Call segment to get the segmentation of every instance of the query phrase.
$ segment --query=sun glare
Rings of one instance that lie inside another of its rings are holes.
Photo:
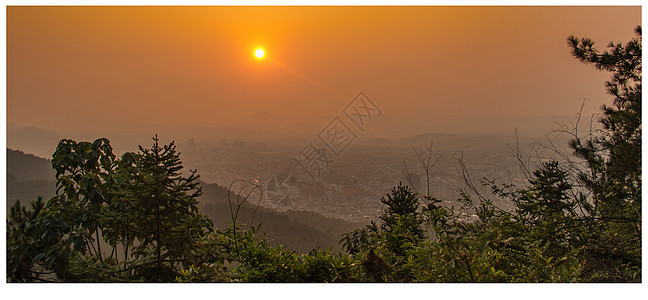
[[[256,57],[256,58],[261,59],[265,56],[265,51],[263,49],[259,48],[257,48],[254,53]]]

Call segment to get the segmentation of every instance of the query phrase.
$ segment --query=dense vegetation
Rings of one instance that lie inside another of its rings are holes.
[[[358,228],[360,224],[323,216],[319,214],[301,210],[297,211],[291,210],[281,212],[271,209],[257,206],[259,198],[255,198],[242,205],[239,211],[239,221],[244,226],[257,226],[263,223],[263,230],[272,245],[285,245],[287,249],[305,253],[318,246],[325,248],[331,247],[333,251],[341,251],[341,246],[338,242],[342,234]],[[17,200],[23,205],[27,205],[36,198],[50,199],[56,194],[56,188],[55,171],[52,167],[52,161],[7,148],[7,195],[6,212]],[[215,227],[223,228],[228,226],[232,223],[227,196],[227,188],[214,183],[199,182],[204,194],[197,198],[199,210],[213,221]],[[232,190],[230,198],[235,199],[236,195]],[[107,249],[109,245],[101,245],[102,249]]]
[[[520,187],[483,180],[492,193],[484,196],[477,189],[462,191],[462,204],[477,218],[472,220],[428,195],[422,196],[401,184],[380,200],[386,206],[378,222],[344,235],[341,242],[345,250],[339,254],[317,248],[303,255],[269,243],[257,227],[245,227],[237,222],[237,201],[230,207],[233,223],[225,228],[215,228],[209,218],[199,213],[196,198],[202,193],[195,171],[186,176],[181,175],[182,165],[173,143],[160,147],[156,136],[153,146],[116,158],[107,139],[98,139],[92,143],[61,140],[51,162],[56,172],[57,194],[45,204],[40,199],[27,208],[18,203],[11,208],[7,222],[7,279],[13,282],[53,281],[242,282],[632,282],[641,281],[641,29],[637,27],[638,38],[624,44],[609,44],[609,50],[599,53],[591,40],[569,37],[574,57],[614,75],[606,85],[614,100],[612,105],[603,107],[600,130],[583,137],[573,131],[573,156],[558,155],[550,157],[528,174],[528,186]],[[493,197],[512,202],[514,210],[501,210],[493,204]],[[102,246],[111,248],[102,252]]]

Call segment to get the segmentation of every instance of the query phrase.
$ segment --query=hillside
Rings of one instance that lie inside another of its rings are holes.
[[[239,222],[248,225],[252,222],[254,226],[261,224],[261,229],[274,244],[286,245],[290,249],[305,253],[318,246],[324,249],[331,247],[334,251],[340,250],[339,240],[342,234],[358,228],[362,225],[347,222],[342,220],[325,217],[315,213],[300,211],[277,212],[266,208],[259,207],[254,215],[255,206],[245,203],[239,214]],[[51,160],[44,159],[18,150],[7,149],[7,200],[6,207],[9,208],[17,199],[25,205],[41,196],[46,201],[55,195],[55,173],[51,166]],[[208,215],[213,221],[216,228],[225,228],[231,224],[229,205],[226,198],[226,189],[218,185],[201,182],[204,192],[199,200],[201,213]],[[237,197],[232,193],[232,200]]]
[[[312,212],[298,211],[277,212],[263,207],[258,207],[254,213],[256,207],[252,204],[244,203],[239,213],[238,222],[242,224],[257,226],[261,223],[261,231],[266,232],[266,237],[276,244],[286,245],[289,249],[305,253],[317,247],[324,249],[331,247],[333,251],[341,250],[339,243],[342,234],[358,229],[361,225],[338,219],[329,218]],[[229,205],[227,201],[227,189],[218,185],[201,182],[204,193],[201,197],[199,206],[202,213],[208,215],[213,221],[216,228],[223,228],[228,226],[232,223]],[[230,199],[236,199],[235,193],[231,194]]]
[[[17,150],[7,149],[7,199],[6,208],[10,206],[17,200],[24,204],[26,204],[41,197],[46,200],[55,195],[55,172],[52,168],[50,160],[42,158]]]

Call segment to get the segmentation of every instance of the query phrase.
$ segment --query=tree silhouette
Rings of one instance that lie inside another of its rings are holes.
[[[177,268],[179,263],[188,266],[192,261],[192,246],[195,240],[212,228],[212,223],[208,218],[198,213],[197,198],[203,192],[198,183],[199,176],[194,169],[187,178],[180,173],[183,167],[173,141],[168,145],[160,146],[157,135],[153,138],[154,142],[150,149],[140,147],[139,152],[132,162],[132,167],[127,176],[128,186],[122,191],[122,195],[130,200],[135,214],[134,224],[135,236],[142,242],[134,248],[134,255],[142,257],[151,257],[156,268],[147,268],[143,267],[139,270],[151,281],[172,281],[179,272]]]
[[[602,107],[603,114],[599,121],[604,127],[597,136],[585,139],[575,138],[570,143],[577,157],[584,159],[588,165],[588,170],[579,174],[579,178],[592,193],[591,206],[589,210],[590,226],[595,229],[591,238],[590,252],[595,260],[608,261],[610,265],[623,264],[631,268],[640,268],[641,260],[641,82],[642,51],[641,46],[641,27],[637,26],[634,31],[638,36],[625,44],[609,42],[607,50],[601,52],[596,49],[592,40],[585,38],[579,39],[573,36],[568,39],[574,57],[587,64],[592,64],[596,69],[613,73],[611,80],[606,82],[607,92],[614,97],[612,105]],[[618,280],[619,274],[602,275],[603,280]]]

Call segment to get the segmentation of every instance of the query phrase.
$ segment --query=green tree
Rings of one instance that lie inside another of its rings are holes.
[[[202,190],[199,186],[198,180],[199,176],[194,169],[187,178],[180,173],[183,168],[181,160],[173,142],[168,145],[160,146],[159,139],[155,136],[154,143],[150,149],[141,147],[138,154],[129,158],[130,165],[126,166],[127,174],[119,195],[129,201],[134,214],[132,219],[134,234],[140,243],[133,248],[133,254],[137,257],[144,258],[144,262],[137,271],[149,281],[171,281],[175,279],[182,267],[188,267],[197,259],[193,254],[193,246],[196,241],[213,227],[211,220],[199,213],[197,197],[201,195]]]
[[[530,187],[518,191],[512,195],[519,221],[529,225],[534,239],[543,245],[546,245],[548,250],[547,257],[558,257],[563,255],[573,247],[579,246],[573,240],[579,237],[573,233],[578,226],[577,221],[578,215],[576,211],[577,204],[571,197],[572,185],[569,180],[567,172],[561,169],[559,163],[555,161],[542,163],[540,168],[533,173],[534,177],[529,180]]]
[[[43,273],[38,268],[35,257],[39,249],[37,247],[39,238],[32,229],[30,225],[45,205],[40,197],[32,203],[30,208],[25,207],[18,201],[9,209],[8,216],[6,223],[7,229],[7,281],[14,282],[32,282],[41,280],[39,274]]]
[[[25,227],[30,236],[39,236],[38,240],[32,240],[20,246],[33,252],[34,262],[43,270],[43,274],[54,272],[59,280],[70,279],[72,275],[69,269],[71,261],[80,256],[88,254],[96,257],[100,262],[104,261],[101,248],[103,241],[101,232],[103,227],[101,212],[111,199],[111,182],[110,175],[114,167],[114,156],[108,140],[104,139],[99,139],[93,142],[77,142],[66,139],[60,141],[53,156],[52,165],[56,172],[57,186],[57,195],[48,201],[35,217],[28,222]]]
[[[424,221],[419,203],[420,199],[417,193],[413,192],[409,187],[401,184],[393,189],[380,201],[386,206],[380,216],[380,225],[372,222],[364,228],[345,234],[340,242],[348,253],[360,259],[367,273],[376,282],[390,281],[400,282],[411,280],[411,270],[403,267],[411,259],[412,253],[425,240],[425,234],[423,226]]]
[[[635,29],[637,37],[626,43],[609,43],[607,50],[601,52],[596,49],[592,40],[585,38],[579,39],[573,36],[568,39],[573,55],[584,63],[593,65],[599,70],[612,72],[612,79],[606,82],[607,92],[614,97],[612,105],[602,107],[603,114],[599,121],[603,126],[598,135],[588,138],[576,138],[570,142],[576,155],[587,162],[589,168],[579,174],[580,179],[591,193],[591,207],[588,211],[591,230],[590,245],[587,250],[591,257],[587,272],[594,280],[611,281],[627,281],[638,276],[641,264],[641,79],[641,26]],[[604,274],[599,274],[593,269],[605,269]]]
[[[381,221],[381,228],[385,237],[388,249],[398,255],[403,255],[407,249],[424,239],[424,231],[422,227],[423,220],[420,213],[419,200],[419,196],[415,193],[407,186],[400,184],[398,187],[392,188],[391,192],[380,200],[386,207],[380,217]]]
[[[172,281],[180,272],[181,268],[200,263],[201,258],[195,255],[193,246],[204,234],[212,229],[211,221],[205,216],[198,213],[196,198],[201,192],[196,171],[191,171],[189,176],[181,175],[182,164],[173,144],[161,147],[156,136],[152,150],[140,147],[140,153],[125,153],[120,160],[115,158],[108,139],[99,139],[92,143],[61,140],[53,157],[52,165],[56,171],[57,185],[57,195],[44,205],[40,201],[35,203],[30,211],[18,204],[13,207],[8,219],[8,280],[15,281],[61,280],[66,281]],[[120,261],[118,249],[123,249]]]
[[[93,142],[76,142],[72,140],[66,139],[60,141],[53,156],[52,165],[56,171],[57,187],[57,196],[48,202],[48,211],[61,214],[71,228],[69,238],[77,248],[85,247],[89,253],[93,253],[103,262],[103,256],[101,248],[102,241],[101,230],[104,225],[101,217],[103,208],[110,203],[112,198],[111,187],[112,181],[111,177],[115,166],[115,159],[110,142],[106,139],[98,139]]]

